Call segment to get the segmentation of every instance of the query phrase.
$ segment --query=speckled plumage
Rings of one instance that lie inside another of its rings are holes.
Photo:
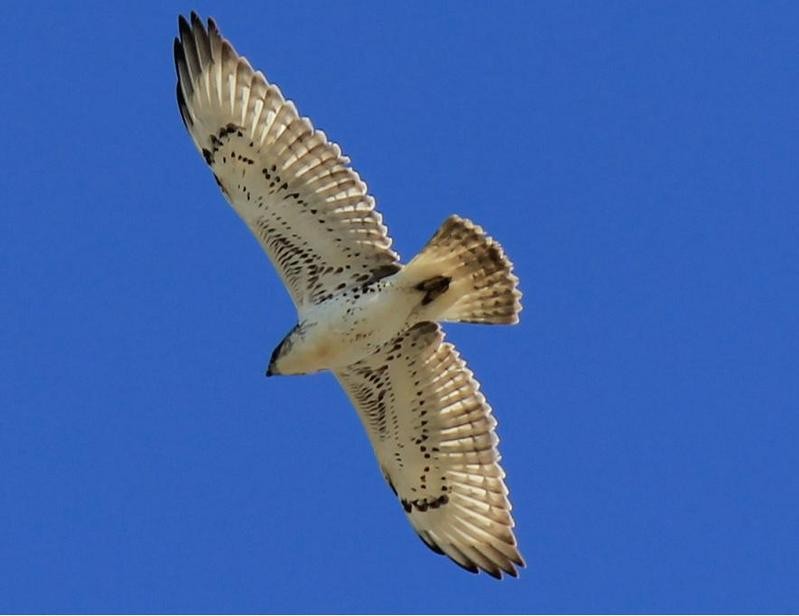
[[[181,17],[174,49],[178,78],[177,95],[181,116],[195,144],[230,204],[252,231],[278,271],[297,309],[298,323],[274,351],[267,374],[298,374],[330,369],[348,393],[365,426],[382,471],[417,533],[429,547],[471,571],[483,570],[496,577],[515,575],[524,562],[517,548],[491,410],[472,375],[436,322],[516,323],[521,308],[517,280],[499,244],[468,220],[450,216],[415,260],[402,267],[366,187],[339,148],[298,114],[294,106],[224,40],[212,19],[205,24],[193,13],[189,22]]]

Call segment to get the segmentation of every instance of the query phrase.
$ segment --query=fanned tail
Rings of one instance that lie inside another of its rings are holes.
[[[430,320],[493,324],[513,324],[518,322],[521,309],[521,293],[518,288],[518,279],[512,272],[512,264],[505,255],[500,244],[487,235],[482,228],[469,220],[456,216],[451,216],[442,225],[425,247],[405,268],[402,275],[406,282],[424,294],[421,302],[423,317]]]

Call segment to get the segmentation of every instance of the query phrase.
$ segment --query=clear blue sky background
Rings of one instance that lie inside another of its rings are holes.
[[[0,30],[2,144],[0,161],[0,611],[43,612],[299,611],[410,612],[796,611],[799,607],[799,361],[799,6],[795,3],[420,3],[401,8],[360,3],[36,3],[4,4]],[[418,542],[382,478],[355,413],[330,375],[266,380],[263,375],[271,351],[295,321],[290,301],[257,244],[223,200],[178,118],[171,53],[178,11],[216,16],[224,34],[345,150],[374,193],[402,256],[412,257],[446,216],[456,212],[477,220],[502,242],[514,261],[526,295],[522,323],[514,328],[448,327],[495,407],[522,550],[530,564],[518,581],[468,575]]]

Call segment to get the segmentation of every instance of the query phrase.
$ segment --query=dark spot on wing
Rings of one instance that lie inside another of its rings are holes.
[[[429,509],[437,509],[442,506],[446,505],[449,501],[449,497],[445,494],[437,497],[432,497],[412,499],[401,499],[401,503],[406,512],[410,513],[413,509],[420,512],[425,512]]]
[[[367,282],[367,285],[399,272],[402,268],[399,264],[395,263],[381,265],[375,268],[370,272],[370,276]]]

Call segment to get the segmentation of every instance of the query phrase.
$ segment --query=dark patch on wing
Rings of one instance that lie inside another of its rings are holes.
[[[431,335],[435,335],[438,330],[437,324],[431,321],[423,321],[416,324],[407,330],[407,335],[409,339],[415,341],[410,345],[413,347],[417,345],[421,346],[432,343]]]
[[[438,497],[412,499],[412,500],[402,498],[401,503],[404,509],[408,513],[410,513],[414,510],[422,512],[425,512],[429,509],[436,509],[447,504],[449,502],[449,498],[446,494]]]
[[[370,278],[363,284],[369,285],[391,275],[395,274],[401,270],[403,267],[396,263],[387,263],[374,268],[370,273]]]
[[[220,139],[237,132],[237,136],[241,137],[244,135],[241,131],[240,127],[233,123],[229,123],[224,127],[220,128],[218,134]]]
[[[238,137],[243,137],[242,128],[232,123],[229,123],[225,126],[220,128],[215,136],[215,133],[208,136],[212,149],[209,154],[205,154],[207,150],[203,149],[203,155],[207,163],[209,156],[213,162],[215,155],[225,143],[229,141],[229,137],[234,134]],[[235,153],[231,153],[231,158],[235,157]]]

